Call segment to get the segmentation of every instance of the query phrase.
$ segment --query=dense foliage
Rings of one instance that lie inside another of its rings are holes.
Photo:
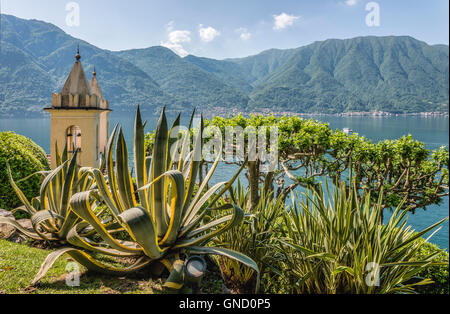
[[[434,282],[430,285],[420,286],[416,288],[417,293],[428,294],[450,294],[449,279],[449,253],[441,249],[436,245],[428,242],[425,242],[422,246],[417,254],[417,258],[422,258],[428,255],[438,252],[438,254],[433,258],[433,262],[438,262],[445,263],[444,265],[432,266],[426,268],[421,271],[417,276],[422,279],[423,278],[429,278]]]
[[[430,152],[423,143],[415,140],[410,135],[394,140],[386,140],[375,143],[368,139],[357,134],[349,135],[340,130],[332,130],[326,123],[298,117],[251,115],[247,117],[239,115],[228,118],[216,117],[206,122],[206,126],[218,126],[225,137],[227,127],[239,126],[244,129],[248,127],[273,126],[278,128],[279,171],[274,173],[262,173],[259,162],[247,164],[250,190],[253,196],[257,195],[261,179],[269,190],[274,188],[278,191],[277,195],[287,194],[298,186],[307,187],[314,187],[326,176],[330,177],[334,183],[345,179],[351,171],[359,189],[372,192],[372,196],[376,201],[383,189],[385,195],[383,206],[389,208],[395,207],[406,197],[408,201],[407,205],[411,211],[433,204],[439,204],[444,196],[448,195],[449,166],[449,154],[447,146]],[[252,199],[253,206],[257,204],[258,197]],[[248,155],[247,144],[245,148]]]
[[[285,212],[284,237],[280,239],[278,249],[282,256],[280,260],[280,287],[285,292],[324,294],[356,293],[361,294],[412,293],[417,286],[428,284],[432,281],[428,277],[411,282],[414,277],[435,263],[436,252],[431,251],[418,253],[425,243],[421,237],[436,228],[448,219],[448,217],[418,233],[407,227],[407,211],[402,211],[400,205],[385,225],[378,224],[382,210],[382,197],[375,203],[367,193],[360,200],[355,189],[348,190],[343,182],[330,193],[329,187],[307,192],[305,196],[294,198],[292,207]]]
[[[154,112],[156,106],[167,104],[172,109],[189,109],[195,106],[218,110],[240,109],[260,110],[264,108],[280,111],[328,113],[339,113],[347,111],[370,111],[379,110],[397,113],[412,112],[448,111],[449,51],[446,45],[429,45],[409,37],[363,37],[345,40],[327,40],[296,49],[280,50],[272,49],[247,58],[218,60],[189,56],[183,59],[167,48],[161,47],[115,52],[104,50],[84,42],[80,43],[83,64],[88,72],[96,65],[103,92],[115,111],[132,111],[132,104],[150,104],[141,109]],[[2,14],[1,25],[2,33],[0,57],[2,61],[0,68],[0,115],[25,114],[36,115],[41,113],[52,92],[60,88],[72,65],[76,46],[80,41],[68,35],[54,25],[34,20],[25,20]]]
[[[32,141],[24,136],[18,135],[12,132],[0,132],[0,208],[11,209],[18,207],[21,203],[10,183],[9,176],[7,170],[7,163],[9,163],[14,180],[21,180],[37,172],[49,169],[47,157],[44,151]],[[29,199],[39,194],[41,177],[37,176],[33,176],[25,180],[17,183],[25,196]]]

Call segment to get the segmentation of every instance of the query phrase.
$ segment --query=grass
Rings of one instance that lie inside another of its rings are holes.
[[[162,289],[163,280],[159,279],[153,279],[147,274],[143,272],[138,273],[132,276],[122,277],[105,276],[88,272],[80,265],[81,274],[79,287],[72,287],[66,285],[66,278],[70,271],[66,271],[67,263],[72,262],[70,258],[63,256],[58,260],[38,285],[31,287],[30,284],[38,271],[42,263],[50,251],[36,248],[21,244],[12,243],[5,240],[0,240],[0,294],[119,294],[157,294],[164,293]],[[222,281],[214,271],[209,271],[205,277],[200,292],[203,293],[221,293]]]

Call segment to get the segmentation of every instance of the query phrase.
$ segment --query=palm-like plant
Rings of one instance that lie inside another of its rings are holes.
[[[59,256],[66,253],[90,270],[110,274],[124,274],[138,270],[156,261],[160,262],[168,268],[171,273],[165,284],[166,287],[177,289],[182,288],[184,272],[180,254],[216,254],[235,259],[254,269],[259,274],[259,269],[255,262],[243,254],[222,248],[204,247],[206,243],[227,230],[240,224],[244,216],[242,209],[232,204],[225,204],[215,207],[216,202],[232,185],[240,171],[228,182],[221,182],[208,189],[207,185],[220,159],[220,152],[213,166],[198,188],[196,182],[202,150],[203,119],[198,129],[192,152],[189,143],[189,135],[179,138],[178,134],[173,135],[180,123],[179,115],[169,130],[164,109],[158,122],[152,156],[145,158],[144,125],[138,108],[135,119],[134,138],[134,168],[136,172],[137,192],[133,186],[132,177],[129,170],[127,146],[121,129],[116,126],[109,139],[105,154],[107,174],[106,180],[99,169],[81,169],[81,175],[88,174],[95,182],[97,188],[75,194],[70,202],[75,213],[84,220],[73,227],[68,236],[68,242],[82,249],[66,248],[51,253],[44,262],[34,281],[41,279]],[[106,265],[85,250],[111,256],[136,258],[136,262],[123,268]],[[101,222],[92,205],[99,201],[104,203],[112,219],[107,223]],[[226,212],[232,212],[205,224],[203,218],[210,212]],[[87,230],[94,233],[101,240],[93,242],[92,237],[80,235]],[[117,231],[125,232],[129,241],[123,241],[114,236]],[[113,147],[117,135],[115,166],[113,158]],[[194,113],[190,119],[189,130],[191,130]],[[181,150],[181,159],[175,158]],[[111,225],[117,227],[111,231]]]
[[[245,210],[245,217],[244,222],[241,226],[233,228],[223,233],[213,241],[214,245],[223,247],[241,252],[252,258],[257,264],[261,273],[261,278],[273,270],[273,265],[277,263],[275,253],[272,248],[279,236],[279,229],[283,221],[282,216],[284,209],[284,202],[281,197],[276,199],[273,198],[273,192],[269,192],[262,188],[260,190],[260,197],[257,206],[252,207],[249,201],[250,194],[238,180],[237,186],[230,191],[230,196],[233,202]],[[236,261],[218,256],[215,259],[225,280],[234,288],[244,291],[249,287],[253,285],[252,280],[257,278],[254,270]]]
[[[56,143],[57,161],[57,168],[52,171],[41,171],[32,175],[43,175],[40,192],[40,196],[36,197],[29,201],[13,179],[9,165],[7,167],[10,183],[21,201],[24,204],[14,211],[23,211],[27,213],[31,216],[31,224],[34,230],[33,232],[25,228],[13,219],[9,218],[0,217],[0,223],[10,224],[27,237],[38,240],[55,241],[65,241],[68,234],[75,224],[79,221],[79,217],[72,211],[70,204],[70,199],[72,195],[80,191],[88,189],[93,183],[91,179],[85,175],[78,176],[77,154],[76,150],[70,160],[68,158],[67,145],[62,155],[60,155]],[[21,180],[27,180],[30,176]]]
[[[322,187],[301,199],[293,198],[293,205],[289,211],[285,213],[285,238],[280,240],[279,251],[283,257],[280,261],[282,269],[290,270],[280,278],[288,292],[305,293],[360,293],[364,294],[381,293],[414,293],[414,286],[427,284],[432,281],[425,279],[411,284],[410,280],[426,267],[434,264],[432,260],[436,253],[418,258],[416,253],[424,243],[420,238],[437,227],[449,218],[446,218],[416,234],[407,224],[407,210],[402,210],[403,204],[399,205],[386,225],[379,225],[382,208],[382,196],[375,205],[368,193],[360,197],[354,189],[349,191],[342,181],[332,194],[324,195]]]

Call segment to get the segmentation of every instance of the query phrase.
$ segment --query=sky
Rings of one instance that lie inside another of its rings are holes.
[[[2,13],[9,14],[22,18],[42,20],[56,25],[72,36],[82,39],[98,47],[115,51],[160,45],[170,48],[181,56],[192,55],[221,59],[253,55],[265,50],[273,48],[283,49],[300,47],[314,42],[331,38],[340,39],[371,35],[379,36],[394,35],[408,35],[431,44],[449,44],[449,0],[380,0],[376,1],[360,0],[129,0],[79,0],[75,1],[57,0],[0,0]]]

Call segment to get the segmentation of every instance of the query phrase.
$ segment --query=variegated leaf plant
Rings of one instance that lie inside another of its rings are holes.
[[[42,171],[34,174],[17,182],[23,181],[34,175],[42,175],[43,179],[40,190],[40,195],[34,198],[29,201],[17,185],[12,176],[9,164],[7,164],[7,169],[10,183],[23,204],[12,212],[22,211],[28,213],[31,217],[30,219],[33,230],[29,230],[25,228],[14,219],[10,218],[0,217],[0,223],[8,224],[14,227],[22,234],[32,239],[50,241],[60,241],[65,242],[69,232],[80,220],[78,216],[72,211],[70,203],[70,198],[78,192],[87,190],[92,187],[94,181],[88,176],[79,172],[79,167],[77,164],[77,158],[78,152],[76,149],[69,160],[68,155],[67,144],[61,157],[57,145],[55,143],[57,168],[51,171]]]
[[[175,133],[180,123],[180,114],[169,130],[164,108],[157,126],[152,156],[145,157],[144,126],[138,106],[135,120],[133,148],[136,190],[134,186],[128,163],[128,152],[122,129],[115,127],[108,141],[105,154],[107,174],[106,179],[99,169],[81,169],[81,175],[88,174],[95,182],[97,188],[75,194],[70,201],[73,211],[83,220],[71,229],[67,241],[80,249],[64,248],[50,254],[44,262],[33,282],[40,280],[61,255],[67,254],[90,270],[107,274],[122,275],[139,270],[153,263],[161,263],[171,272],[164,287],[180,290],[184,282],[184,272],[183,261],[179,258],[184,254],[208,254],[225,256],[236,260],[252,268],[259,274],[258,266],[252,259],[240,253],[222,248],[204,247],[210,240],[242,222],[244,215],[243,210],[234,204],[214,205],[232,185],[242,169],[228,182],[220,182],[209,188],[208,183],[221,157],[221,151],[203,181],[197,184],[197,176],[201,159],[202,148],[203,118],[196,132],[192,150],[189,142],[194,112],[191,117],[188,129],[182,137]],[[135,262],[123,267],[110,266],[99,260],[93,252],[116,257],[134,257]],[[98,200],[105,204],[112,220],[108,225],[100,221],[93,207]],[[86,227],[96,233],[102,240],[94,241],[89,237],[82,235]],[[205,222],[205,216],[212,212],[224,212],[222,216],[212,221]],[[121,231],[127,234],[128,241],[124,241],[115,236],[115,231]],[[115,162],[113,158],[113,147],[117,136]],[[113,223],[118,227],[113,231],[107,228]],[[176,159],[177,151],[181,157]]]

